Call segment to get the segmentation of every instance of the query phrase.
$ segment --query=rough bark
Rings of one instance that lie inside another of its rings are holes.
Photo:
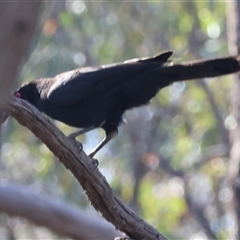
[[[8,105],[8,111],[18,122],[31,130],[53,153],[61,162],[65,167],[69,169],[82,186],[95,209],[101,213],[105,219],[112,223],[117,229],[125,233],[130,237],[134,239],[165,240],[166,238],[150,225],[138,216],[116,196],[113,193],[105,178],[95,166],[92,161],[83,151],[79,153],[79,148],[76,148],[73,143],[66,137],[47,119],[34,107],[25,101],[14,97],[12,97]]]
[[[1,76],[0,81],[0,107],[4,104],[8,95],[8,92],[13,83],[16,81],[19,76],[19,72],[21,69],[24,58],[27,56],[28,51],[41,11],[43,4],[43,0],[27,1],[15,0],[17,1],[0,1],[0,47],[1,51],[0,58],[0,72]]]
[[[232,95],[231,111],[236,123],[236,126],[231,133],[231,145],[229,166],[228,173],[228,186],[232,189],[233,193],[233,198],[229,207],[235,219],[235,225],[234,230],[229,238],[236,239],[240,239],[240,183],[240,147],[240,98],[239,94],[240,90],[240,79],[239,75],[235,77],[232,89]],[[239,22],[240,10],[240,2],[236,0],[228,2],[227,22],[228,24],[228,37],[229,51],[232,55],[240,54],[240,26]]]

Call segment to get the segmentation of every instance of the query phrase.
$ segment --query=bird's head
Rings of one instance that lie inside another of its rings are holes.
[[[40,95],[40,94],[37,88],[37,84],[35,82],[31,82],[26,84],[25,84],[22,86],[16,91],[15,91],[14,95],[19,98],[26,100],[32,104],[36,106],[37,103],[39,99]]]

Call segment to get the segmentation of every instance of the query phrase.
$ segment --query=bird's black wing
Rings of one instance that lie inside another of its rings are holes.
[[[56,76],[54,82],[50,88],[47,97],[51,102],[58,104],[64,105],[68,105],[73,104],[83,99],[88,97],[99,93],[103,93],[114,86],[133,78],[136,76],[152,69],[160,66],[167,62],[168,62],[168,58],[172,55],[172,51],[168,51],[161,54],[157,56],[151,58],[139,59],[135,59],[129,60],[123,63],[104,65],[106,66],[96,67],[82,68],[67,72],[61,74]]]

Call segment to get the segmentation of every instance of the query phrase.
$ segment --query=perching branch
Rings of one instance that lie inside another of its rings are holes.
[[[66,168],[68,168],[79,182],[85,191],[95,209],[101,213],[105,219],[112,223],[117,229],[124,232],[130,237],[134,239],[165,240],[166,238],[150,225],[138,216],[117,197],[114,195],[112,190],[104,177],[94,165],[91,160],[83,151],[79,153],[79,149],[75,148],[73,143],[65,136],[47,119],[34,107],[26,101],[12,97],[8,105],[7,109],[10,115],[14,117],[18,122],[28,128],[40,139],[41,139]]]

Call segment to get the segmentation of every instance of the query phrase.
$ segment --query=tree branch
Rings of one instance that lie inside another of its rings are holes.
[[[235,128],[231,132],[231,145],[229,166],[228,170],[227,179],[228,187],[232,190],[233,196],[232,200],[229,203],[229,208],[236,225],[229,238],[236,239],[240,239],[240,183],[239,185],[240,179],[240,125],[240,99],[239,95],[240,87],[240,79],[239,75],[234,77],[235,78],[233,83],[231,95],[231,112],[237,124]],[[240,5],[239,1],[236,0],[228,2],[227,17],[228,29],[228,38],[229,50],[231,54],[240,54],[240,26],[239,22],[240,18]]]
[[[219,105],[214,97],[213,93],[210,90],[206,82],[204,81],[197,81],[197,84],[202,88],[206,95],[208,101],[212,110],[212,114],[214,115],[218,129],[219,132],[226,149],[228,154],[230,150],[230,145],[229,132],[226,128],[224,124],[224,121],[223,116],[219,107]]]
[[[79,153],[79,151],[69,139],[65,136],[48,120],[34,107],[26,101],[12,97],[11,98],[7,108],[10,115],[14,117],[20,123],[28,128],[40,139],[41,139],[66,168],[68,168],[80,183],[85,191],[95,209],[101,213],[105,219],[114,224],[117,229],[123,231],[130,237],[134,239],[165,240],[166,238],[150,225],[138,216],[118,198],[113,193],[105,178],[93,164],[91,160],[83,151]]]
[[[0,58],[0,71],[1,75],[0,84],[0,106],[4,105],[6,99],[8,95],[8,91],[12,85],[14,81],[18,78],[20,68],[21,68],[24,57],[26,57],[30,44],[33,35],[41,12],[44,1],[43,0],[27,1],[15,0],[17,1],[0,1],[0,47],[1,51]]]
[[[12,216],[19,216],[31,221],[38,225],[46,227],[62,235],[78,240],[85,239],[91,240],[98,239],[110,239],[118,236],[119,235],[110,224],[95,217],[91,216],[80,210],[80,209],[65,203],[45,196],[43,197],[32,192],[22,187],[11,184],[0,183],[0,211]]]

